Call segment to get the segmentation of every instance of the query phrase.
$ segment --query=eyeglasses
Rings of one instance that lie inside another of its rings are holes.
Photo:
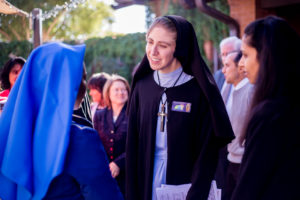
[[[235,50],[233,51],[232,51],[220,54],[220,57],[228,57],[226,56],[232,53],[234,53],[241,52],[239,50]]]

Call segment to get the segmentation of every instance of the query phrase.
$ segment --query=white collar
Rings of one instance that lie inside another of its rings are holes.
[[[236,86],[233,86],[234,91],[235,90],[238,90],[243,87],[249,82],[248,78],[246,78],[242,79]]]

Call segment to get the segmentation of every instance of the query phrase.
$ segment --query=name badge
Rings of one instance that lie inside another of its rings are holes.
[[[172,111],[183,112],[190,113],[191,109],[191,103],[186,102],[182,102],[174,101],[172,103],[172,109],[171,109]]]

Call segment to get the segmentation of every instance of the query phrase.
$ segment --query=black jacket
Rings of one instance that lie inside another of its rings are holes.
[[[94,117],[94,128],[97,130],[102,142],[108,156],[109,162],[115,162],[120,169],[120,174],[116,178],[119,184],[120,188],[123,193],[125,192],[125,148],[127,132],[127,128],[128,120],[126,114],[126,104],[122,109],[115,123],[113,121],[113,114],[112,109],[105,108],[101,110],[97,110]]]
[[[287,101],[280,99],[268,100],[261,103],[253,110],[254,114],[249,123],[247,130],[245,151],[240,170],[240,174],[237,185],[231,200],[252,200],[256,199],[269,200],[291,200],[300,199],[299,187],[300,173],[300,161],[299,157],[300,153],[300,109],[294,107]]]

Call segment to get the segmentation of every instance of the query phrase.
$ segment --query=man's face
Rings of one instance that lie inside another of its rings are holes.
[[[227,83],[236,85],[240,80],[240,75],[238,69],[238,67],[234,61],[234,59],[236,55],[236,53],[231,53],[233,54],[229,54],[225,59],[224,65],[222,69],[222,71],[224,75],[225,79]]]

